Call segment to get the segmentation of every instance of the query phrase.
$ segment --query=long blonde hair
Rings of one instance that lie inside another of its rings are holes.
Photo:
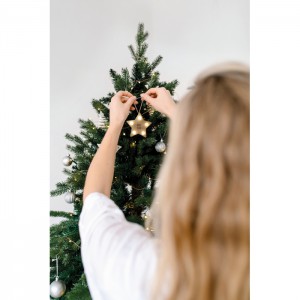
[[[242,64],[232,63],[214,67],[201,74],[196,81],[193,89],[179,102],[174,120],[172,122],[167,154],[159,175],[159,186],[152,207],[154,232],[160,239],[160,252],[152,298],[168,300],[249,300],[249,130],[249,69]]]

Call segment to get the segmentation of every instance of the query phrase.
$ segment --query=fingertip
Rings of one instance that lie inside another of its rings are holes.
[[[130,106],[134,104],[136,102],[135,97],[131,97],[133,98],[129,98],[131,99],[128,101]]]

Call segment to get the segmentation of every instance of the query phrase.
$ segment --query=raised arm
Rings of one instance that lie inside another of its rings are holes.
[[[109,127],[102,141],[100,146],[93,159],[88,170],[85,183],[83,195],[83,201],[91,192],[99,192],[109,197],[110,197],[111,188],[114,170],[115,159],[118,141],[121,130],[130,110],[135,110],[132,106],[135,101],[135,97],[131,93],[124,91],[120,91],[111,99],[110,108],[110,122]]]

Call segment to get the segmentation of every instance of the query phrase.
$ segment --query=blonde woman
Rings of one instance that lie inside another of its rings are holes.
[[[114,169],[115,151],[121,129],[135,100],[129,92],[119,92],[112,98],[110,108],[110,126],[89,168],[84,189],[84,205],[80,219],[80,231],[82,243],[82,255],[85,272],[91,294],[94,300],[145,300],[244,300],[249,299],[249,69],[242,64],[230,63],[209,68],[198,77],[192,90],[176,106],[168,92],[163,88],[151,89],[140,96],[156,109],[170,117],[171,125],[168,152],[159,175],[160,184],[152,205],[153,225],[156,231],[154,238],[139,225],[127,222],[121,210],[109,199]]]

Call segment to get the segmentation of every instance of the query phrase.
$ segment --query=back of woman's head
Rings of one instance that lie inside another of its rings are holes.
[[[154,225],[155,233],[160,236],[161,246],[153,299],[160,299],[175,300],[242,300],[249,299],[249,71],[246,66],[239,64],[224,64],[210,69],[198,77],[193,88],[177,106],[175,117],[172,123],[167,154],[159,176],[159,185],[152,208],[154,216]]]

